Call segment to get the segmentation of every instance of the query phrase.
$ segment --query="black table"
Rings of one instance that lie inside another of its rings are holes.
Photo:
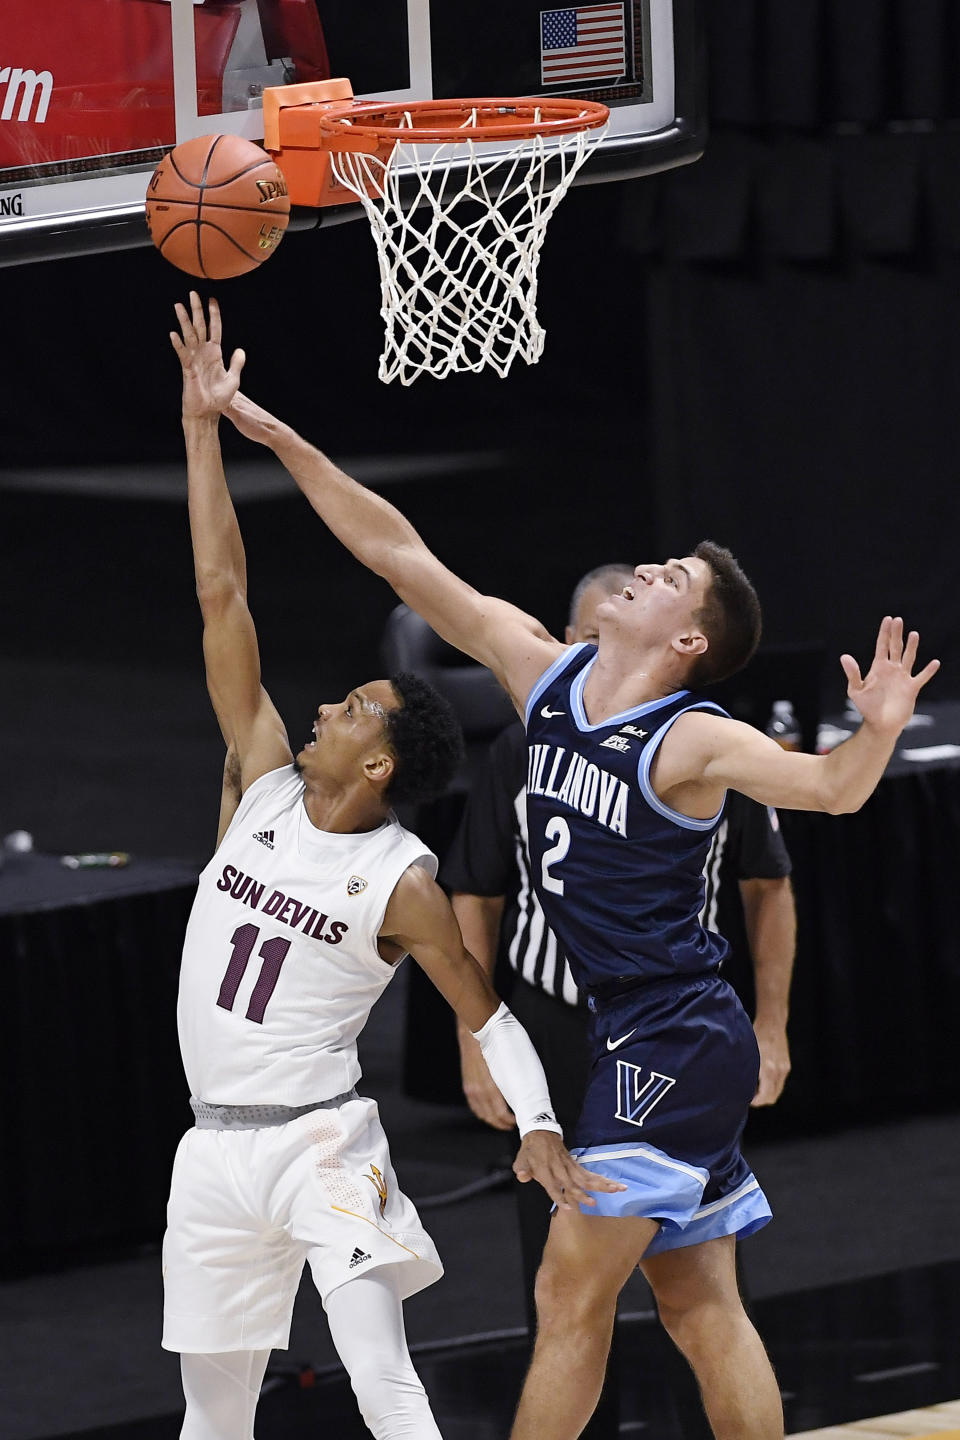
[[[960,703],[923,705],[931,723],[915,725],[905,732],[877,790],[859,812],[842,817],[783,811],[783,830],[793,861],[798,913],[798,948],[789,1031],[794,1069],[781,1102],[765,1119],[770,1128],[823,1128],[850,1118],[940,1107],[960,1099],[955,1026],[960,1010],[960,932],[957,925],[958,862],[960,858]]]
[[[185,925],[196,887],[197,865],[177,860],[134,860],[126,869],[69,871],[50,855],[9,856],[0,876],[0,961],[6,1021],[0,1055],[0,1151],[3,1179],[0,1189],[0,1263],[8,1273],[61,1253],[157,1237],[161,1233],[172,1154],[191,1118],[177,1044],[175,1013],[179,959]]]

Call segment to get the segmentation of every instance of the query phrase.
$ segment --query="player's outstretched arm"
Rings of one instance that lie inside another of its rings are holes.
[[[886,616],[880,627],[873,660],[865,677],[850,654],[840,657],[848,682],[848,695],[864,719],[855,735],[824,757],[784,751],[776,742],[747,725],[705,712],[682,714],[663,742],[652,775],[658,796],[682,810],[707,814],[690,808],[691,802],[702,803],[711,795],[717,799],[729,787],[763,803],[780,807],[840,814],[859,810],[875,789],[893,752],[896,741],[913,713],[919,692],[939,670],[939,660],[932,660],[914,675],[920,636],[914,631],[904,640],[902,619]]]
[[[436,882],[420,867],[412,867],[400,878],[387,907],[379,938],[410,953],[479,1042],[491,1075],[516,1117],[522,1143],[513,1168],[520,1180],[537,1179],[561,1208],[596,1204],[588,1192],[621,1190],[624,1186],[586,1170],[567,1153],[553,1112],[543,1069],[526,1032],[501,1002],[478,964],[465,949],[450,903]]]
[[[245,553],[234,508],[226,483],[218,434],[219,417],[237,389],[244,353],[235,351],[228,369],[222,364],[220,315],[215,301],[210,302],[209,329],[198,295],[191,291],[190,306],[176,305],[179,330],[169,334],[183,371],[183,425],[187,455],[189,516],[198,596],[204,623],[203,643],[208,688],[228,750],[220,828],[221,837],[230,817],[229,790],[236,798],[260,775],[292,760],[283,724],[261,684],[259,652],[254,624],[247,604]]]
[[[491,669],[511,695],[520,712],[533,683],[564,649],[538,621],[505,601],[482,594],[455,575],[433,555],[414,528],[396,508],[349,477],[315,447],[238,391],[226,412],[242,434],[273,449],[325,524],[359,561],[386,580],[402,600],[423,617],[445,640]]]

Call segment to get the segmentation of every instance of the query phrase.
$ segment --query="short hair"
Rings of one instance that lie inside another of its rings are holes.
[[[619,580],[630,581],[634,576],[634,567],[624,562],[610,562],[594,568],[580,578],[571,596],[568,623],[571,629],[575,628],[578,611],[587,589],[596,582],[608,580]]]
[[[409,672],[400,672],[390,676],[390,683],[400,703],[398,707],[387,711],[385,717],[386,734],[395,758],[394,773],[384,793],[390,804],[435,799],[447,788],[463,758],[464,750],[462,730],[452,706],[433,686],[419,676]]]
[[[729,550],[707,539],[698,544],[691,554],[707,563],[711,574],[703,603],[694,618],[708,640],[708,649],[694,659],[687,679],[690,685],[700,687],[723,680],[744,667],[753,655],[759,642],[762,625],[761,607],[753,585]]]

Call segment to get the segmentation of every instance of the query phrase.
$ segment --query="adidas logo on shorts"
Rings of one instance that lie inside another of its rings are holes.
[[[253,838],[271,850],[275,849],[274,840],[274,830],[265,830],[260,832],[254,832]]]
[[[370,1260],[371,1256],[358,1247],[354,1251],[349,1262],[349,1267],[351,1270],[363,1263]]]

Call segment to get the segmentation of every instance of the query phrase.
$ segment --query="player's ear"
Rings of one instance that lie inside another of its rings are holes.
[[[565,627],[564,636],[565,644],[570,645],[574,643],[574,632],[572,627],[568,623]]]
[[[373,752],[366,757],[363,768],[365,777],[369,782],[381,787],[388,784],[393,775],[395,768],[395,758],[390,751],[384,749]]]
[[[693,628],[673,638],[672,645],[676,652],[685,658],[691,659],[696,656],[705,653],[708,648],[708,640],[701,630]]]

